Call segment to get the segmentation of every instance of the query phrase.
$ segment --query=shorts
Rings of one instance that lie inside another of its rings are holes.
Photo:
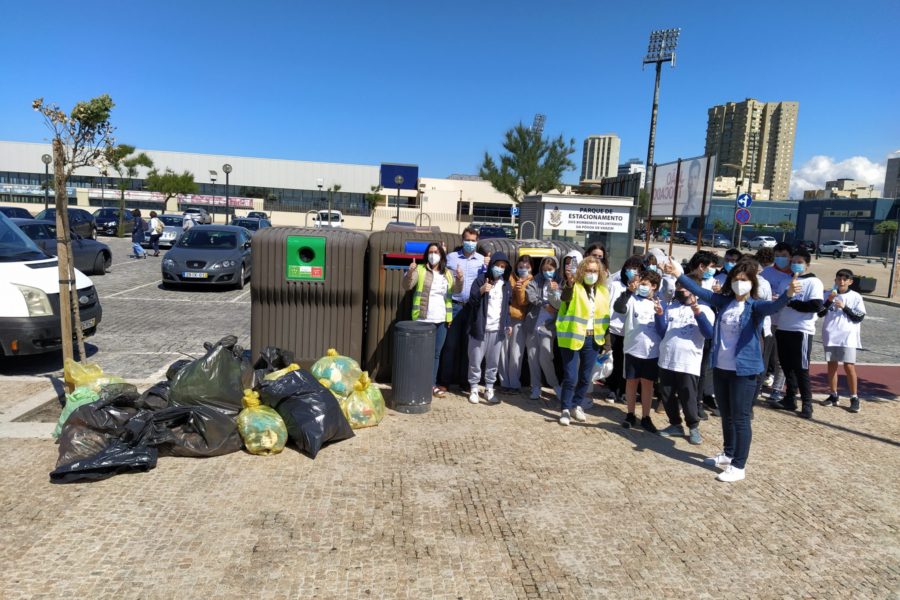
[[[626,354],[624,358],[624,371],[626,380],[637,379],[644,379],[656,381],[658,374],[658,358],[639,358]]]
[[[825,360],[828,362],[839,362],[852,364],[856,364],[856,353],[857,349],[852,347],[826,346],[825,349]]]

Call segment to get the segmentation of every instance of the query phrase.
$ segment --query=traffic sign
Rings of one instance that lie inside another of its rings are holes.
[[[750,207],[752,203],[752,198],[751,194],[747,193],[743,193],[738,196],[736,203],[739,208],[745,208],[745,209]]]
[[[516,205],[512,205],[510,208],[510,213],[512,217],[517,217],[519,214],[519,207]]]
[[[751,212],[746,208],[739,208],[735,213],[734,217],[736,222],[742,225],[746,225],[750,221],[751,217]]]

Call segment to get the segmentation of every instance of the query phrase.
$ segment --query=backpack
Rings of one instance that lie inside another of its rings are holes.
[[[156,224],[154,228],[154,232],[157,236],[162,234],[164,230],[164,225],[160,218],[155,218]]]

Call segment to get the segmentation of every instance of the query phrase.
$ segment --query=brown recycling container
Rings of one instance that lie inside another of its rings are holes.
[[[376,232],[370,235],[368,242],[367,268],[367,315],[363,364],[374,381],[389,383],[392,376],[393,326],[396,322],[409,320],[411,315],[412,292],[407,292],[403,280],[406,272],[413,258],[419,263],[429,242],[443,242],[450,253],[461,244],[461,236],[454,233],[438,233],[409,228],[408,230]],[[429,369],[433,358],[428,356],[427,364]]]
[[[361,361],[363,352],[366,234],[344,229],[281,227],[260,229],[252,239],[253,268],[251,290],[251,344],[254,358],[265,346],[275,346],[293,352],[298,363],[306,368],[323,356],[329,348],[335,348],[341,354]]]
[[[528,254],[532,259],[532,269],[536,272],[544,256],[555,256],[561,264],[563,258],[570,250],[575,249],[582,251],[580,247],[572,243],[547,240],[524,240],[504,238],[490,238],[484,240],[480,240],[478,244],[478,252],[483,254],[487,252],[491,253],[502,252],[506,254],[510,261],[513,261],[513,267],[519,256]]]

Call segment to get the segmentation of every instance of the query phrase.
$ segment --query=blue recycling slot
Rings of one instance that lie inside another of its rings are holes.
[[[431,242],[425,241],[406,241],[404,244],[404,248],[403,252],[407,254],[418,254],[419,256],[423,255],[426,249]]]

